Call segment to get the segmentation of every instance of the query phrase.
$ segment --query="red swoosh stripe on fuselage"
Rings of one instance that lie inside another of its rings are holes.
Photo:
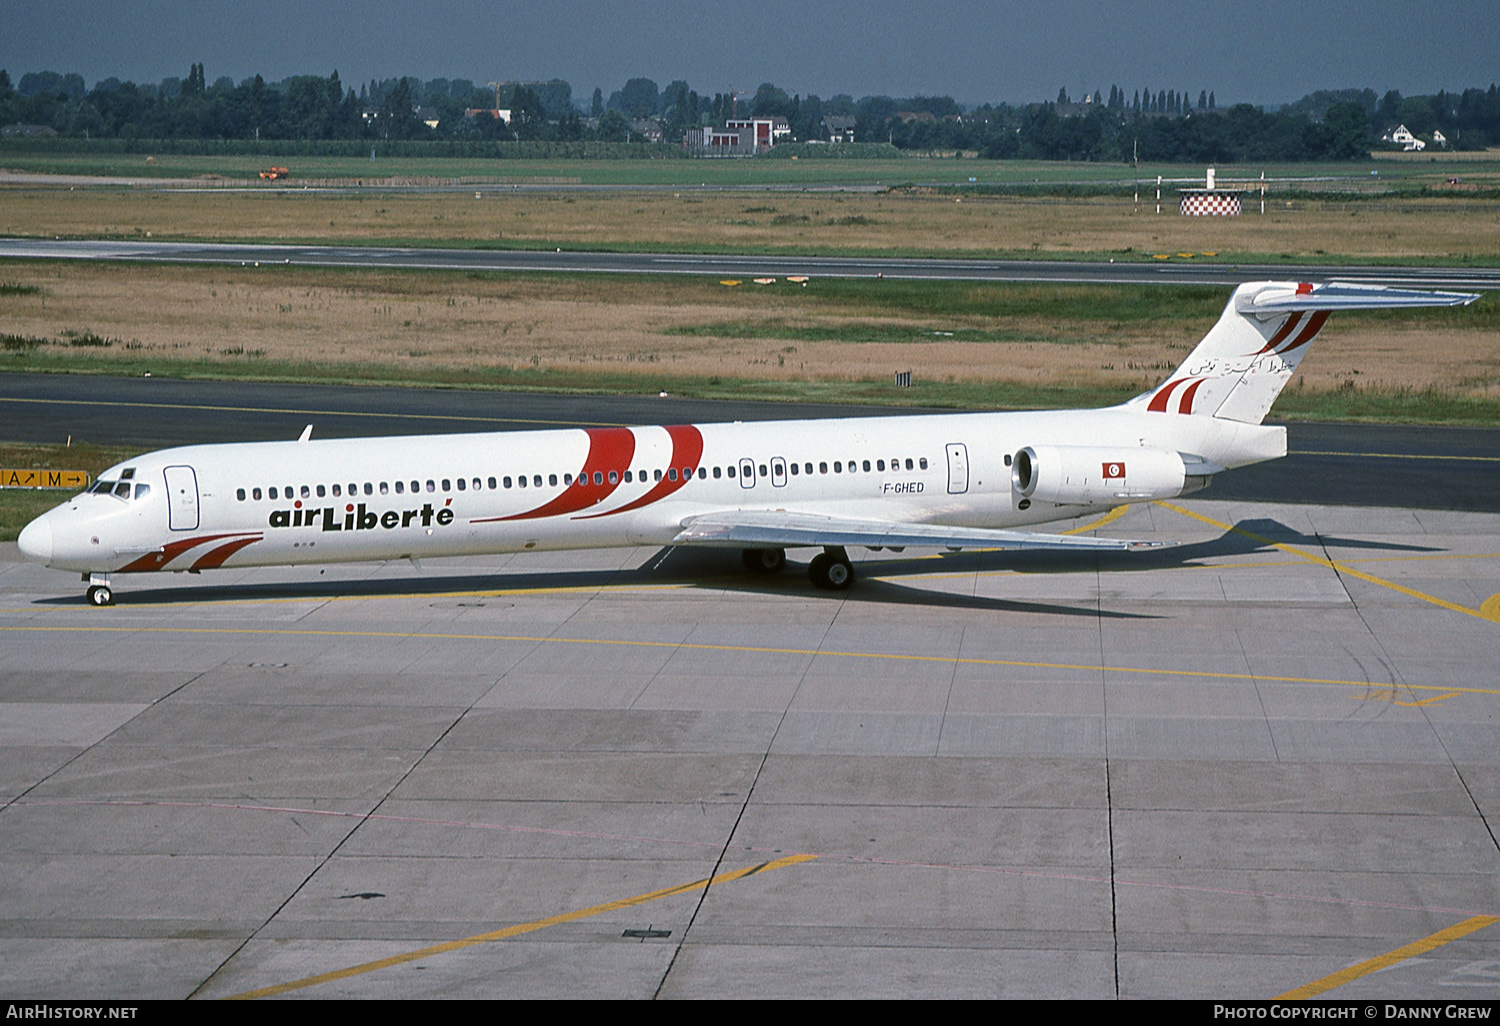
[[[238,539],[216,547],[196,560],[190,569],[197,570],[219,568],[228,557],[243,548],[263,539],[259,535]]]
[[[568,514],[601,502],[617,489],[634,454],[636,438],[629,428],[587,428],[590,447],[585,463],[574,483],[553,499],[541,506],[525,512],[508,516],[476,519],[471,523],[481,523],[540,518]],[[601,484],[594,484],[594,473],[600,473]],[[614,481],[610,481],[610,472],[614,472]]]
[[[650,491],[623,506],[600,513],[587,514],[573,519],[587,519],[621,513],[640,508],[664,498],[684,486],[699,464],[704,448],[702,433],[692,425],[674,425],[665,427],[673,443],[673,452],[668,466],[679,470],[678,480],[671,480],[670,475],[664,475]]]
[[[1191,379],[1185,378],[1170,381],[1163,385],[1152,398],[1147,408],[1153,412],[1167,412],[1168,404],[1173,393],[1176,389]]]
[[[1178,411],[1179,414],[1191,414],[1196,393],[1203,383],[1205,379],[1199,379],[1193,381],[1189,387],[1183,391],[1179,402]]]
[[[147,572],[159,570],[179,556],[193,548],[227,538],[243,538],[243,534],[237,532],[205,536],[200,536],[173,541],[164,546],[160,552],[149,553],[131,562],[116,572],[122,573]],[[255,534],[250,540],[259,540],[263,535]]]

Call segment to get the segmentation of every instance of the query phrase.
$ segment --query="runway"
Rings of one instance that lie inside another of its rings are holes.
[[[1230,286],[1256,279],[1325,281],[1333,280],[1402,287],[1478,291],[1500,288],[1500,268],[1334,266],[1330,265],[1233,265],[1182,261],[1134,263],[814,256],[762,256],[473,249],[189,243],[86,240],[36,240],[0,238],[0,258],[149,261],[154,262],[462,270],[467,271],[706,275],[743,278],[794,275],[939,280],[1131,284],[1184,284]]]
[[[1133,997],[1493,1000],[1500,994],[1500,752],[1495,743],[1500,696],[1500,509],[1414,508],[1415,489],[1372,486],[1380,502],[1307,503],[1331,465],[1314,463],[1301,488],[1245,499],[1200,496],[1136,507],[1097,531],[1174,544],[1142,553],[871,555],[850,593],[817,592],[797,565],[776,578],[746,577],[733,553],[638,549],[399,563],[120,578],[115,608],[85,608],[76,576],[22,564],[12,543],[0,550],[0,991],[15,998],[416,997]],[[765,414],[763,407],[410,391],[225,387],[120,379],[5,378],[0,407],[8,425],[106,424],[148,446],[181,432],[297,432],[313,410],[318,432],[430,430]],[[1343,430],[1342,481],[1372,468],[1438,467],[1422,489],[1436,505],[1459,506],[1493,474],[1494,434]]]

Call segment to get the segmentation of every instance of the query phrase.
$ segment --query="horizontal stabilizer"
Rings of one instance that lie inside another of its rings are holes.
[[[774,510],[746,511],[735,510],[687,518],[672,543],[732,547],[772,547],[861,546],[873,548],[941,547],[955,550],[969,548],[1083,550],[1124,550],[1154,547],[1160,543],[1113,539],[1042,534],[1022,531],[850,519]]]
[[[1468,305],[1479,298],[1479,294],[1399,289],[1381,286],[1334,282],[1320,285],[1304,283],[1268,283],[1257,289],[1243,287],[1233,296],[1236,312],[1264,318],[1295,312],[1353,310],[1413,307],[1446,307]]]

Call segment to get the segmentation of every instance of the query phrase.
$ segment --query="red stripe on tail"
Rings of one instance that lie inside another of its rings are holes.
[[[1271,351],[1283,341],[1301,320],[1303,315],[1300,311],[1292,314],[1282,325],[1261,350],[1254,355],[1260,355]]]

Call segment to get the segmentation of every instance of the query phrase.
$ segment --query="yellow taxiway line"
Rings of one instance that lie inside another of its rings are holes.
[[[378,970],[536,931],[552,926],[568,923],[733,881],[813,860],[818,856],[810,854],[794,854],[771,861],[727,872],[679,885],[592,906],[470,937],[438,944],[341,969],[233,995],[227,1000],[246,1000],[275,996],[325,983],[349,978]]]
[[[1316,997],[1342,985],[1440,947],[1500,921],[1500,917],[1478,915],[1432,934],[1422,939],[1382,955],[1369,959],[1280,995],[1275,1000],[1298,1000]]]
[[[1500,620],[1500,595],[1493,596],[1476,609],[1456,603],[1388,581],[1345,564],[1306,551],[1290,544],[1276,542],[1257,534],[1166,501],[1157,501],[1159,506],[1223,530],[1229,531],[1296,556],[1313,563],[1331,568],[1338,572],[1406,595],[1448,610],[1491,621]]]
[[[686,651],[735,652],[753,654],[941,663],[947,665],[985,666],[1076,671],[1093,674],[1110,673],[1240,681],[1391,689],[1393,685],[1371,681],[1180,669],[1169,667],[1116,666],[935,655],[927,655],[627,639],[576,638],[468,633],[246,627],[110,626],[17,624],[0,626],[0,634],[11,632],[102,633],[244,635],[435,641],[441,640],[641,648],[660,648]],[[1461,687],[1450,685],[1400,684],[1402,690],[1500,696],[1500,688]]]

